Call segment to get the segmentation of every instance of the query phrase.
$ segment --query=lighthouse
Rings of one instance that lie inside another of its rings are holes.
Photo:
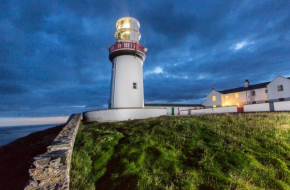
[[[111,87],[109,103],[108,105],[110,109],[119,108],[144,108],[144,99],[143,76],[143,64],[146,57],[146,53],[147,49],[142,46],[139,42],[141,38],[141,35],[139,31],[140,27],[139,21],[134,18],[130,17],[123,17],[118,19],[116,23],[116,31],[115,33],[116,43],[109,48],[109,59],[112,63],[111,80]]]
[[[90,122],[96,121],[101,122],[111,122],[132,120],[139,119],[143,119],[162,116],[167,114],[167,110],[163,107],[144,107],[143,69],[143,64],[145,60],[147,49],[138,43],[142,37],[139,31],[140,27],[140,23],[135,18],[129,17],[123,17],[117,20],[115,33],[116,43],[109,48],[109,59],[112,63],[111,78],[111,88],[108,109],[94,110],[83,112],[83,121]]]

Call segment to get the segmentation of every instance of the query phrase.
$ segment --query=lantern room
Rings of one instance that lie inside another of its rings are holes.
[[[131,17],[122,17],[117,21],[116,26],[117,31],[115,33],[115,37],[117,41],[128,41],[126,40],[137,42],[141,39],[141,35],[139,31],[140,25],[140,23],[135,19]]]

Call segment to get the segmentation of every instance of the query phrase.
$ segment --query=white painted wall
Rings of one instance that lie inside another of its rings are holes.
[[[261,103],[257,104],[252,104],[244,105],[244,112],[261,112],[270,111],[270,107],[269,103]]]
[[[273,103],[274,105],[274,110],[277,111],[290,111],[290,101],[283,101],[279,102],[275,102]]]
[[[190,111],[190,115],[194,115],[207,114],[211,114],[228,113],[236,113],[237,111],[237,106],[231,106],[229,107],[225,107],[213,108],[209,108],[196,110],[192,110]],[[188,112],[186,111],[181,111],[181,115],[188,115]]]
[[[112,75],[111,92],[111,96],[110,100],[111,104],[111,108],[140,108],[144,107],[144,102],[143,79],[143,61],[136,57],[129,55],[123,55],[117,57],[113,60]],[[135,81],[137,84],[137,89],[133,89],[133,84]]]
[[[222,94],[221,98],[222,100],[222,105],[225,106],[231,106],[239,104],[239,106],[241,106],[247,103],[247,91],[244,91],[240,92],[236,92],[240,95],[239,96],[238,98],[235,97],[235,93]]]
[[[167,115],[172,116],[172,108],[174,108],[174,115],[177,115],[181,113],[181,111],[187,111],[187,113],[189,109],[193,110],[198,109],[202,109],[202,107],[176,107],[172,106],[168,107],[170,106],[166,107],[164,106],[162,107],[154,107],[157,108],[165,108],[167,112]],[[155,108],[153,107],[147,106],[149,107],[144,107],[147,108]]]
[[[254,102],[255,100],[256,102],[257,103],[265,103],[263,102],[268,101],[268,93],[266,93],[267,88],[259,88],[261,89],[256,89],[247,91],[248,101],[250,103]],[[253,96],[251,95],[251,91],[255,91],[255,96]]]
[[[282,77],[279,76],[270,83],[267,86],[268,90],[268,94],[269,102],[279,101],[279,98],[284,98],[286,100],[290,100],[290,80],[286,78]],[[283,91],[278,91],[278,85],[283,85]]]
[[[96,121],[101,122],[112,122],[123,121],[141,119],[163,116],[163,115],[167,115],[167,112],[165,108],[138,108],[132,109],[126,108],[128,109],[114,109],[100,110],[85,112],[83,113],[83,117],[85,121],[90,122]]]
[[[217,105],[215,106],[220,107],[222,105],[221,100],[221,93],[213,89],[207,96],[207,99],[203,102],[202,106],[203,105],[206,107],[212,107],[213,105]],[[212,97],[215,96],[216,96],[216,101],[212,101]]]

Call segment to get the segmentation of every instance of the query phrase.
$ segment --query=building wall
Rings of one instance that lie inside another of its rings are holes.
[[[232,105],[243,106],[245,104],[247,104],[247,91],[241,91],[243,92],[238,92],[239,97],[237,99],[235,96],[236,93],[222,94],[221,98],[222,100],[222,106],[234,106]]]
[[[143,80],[143,62],[139,58],[129,55],[124,55],[116,57],[113,61],[112,75],[111,94],[110,102],[111,104],[110,108],[139,108],[144,107],[144,103]],[[137,89],[133,89],[133,82],[137,83]]]
[[[206,100],[203,103],[204,106],[207,107],[213,107],[215,104],[217,107],[221,107],[222,106],[221,93],[216,91],[217,90],[212,90],[208,95]],[[216,96],[216,101],[213,101],[212,97],[215,96]]]
[[[85,112],[83,113],[83,117],[86,122],[91,122],[95,121],[102,122],[112,122],[123,121],[141,119],[151,118],[166,115],[167,113],[165,108],[128,108],[126,109],[116,109],[98,110]]]
[[[248,103],[254,103],[252,102],[261,103],[265,103],[263,102],[268,101],[268,93],[266,93],[267,88],[259,88],[261,89],[256,89],[247,91],[248,101]],[[251,93],[253,91],[255,91],[255,96],[252,96]]]
[[[268,94],[269,102],[279,101],[279,98],[284,98],[284,100],[290,100],[290,80],[282,77],[277,77],[277,78],[272,81],[272,82],[267,85],[268,90]],[[283,91],[278,91],[278,85],[283,85]]]

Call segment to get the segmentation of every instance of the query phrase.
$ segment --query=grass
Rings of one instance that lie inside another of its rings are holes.
[[[165,117],[136,121],[132,121],[113,123],[92,123],[80,128],[77,137],[72,158],[71,180],[70,185],[71,189],[194,189],[290,189],[290,113],[251,113],[247,114],[241,114]]]

